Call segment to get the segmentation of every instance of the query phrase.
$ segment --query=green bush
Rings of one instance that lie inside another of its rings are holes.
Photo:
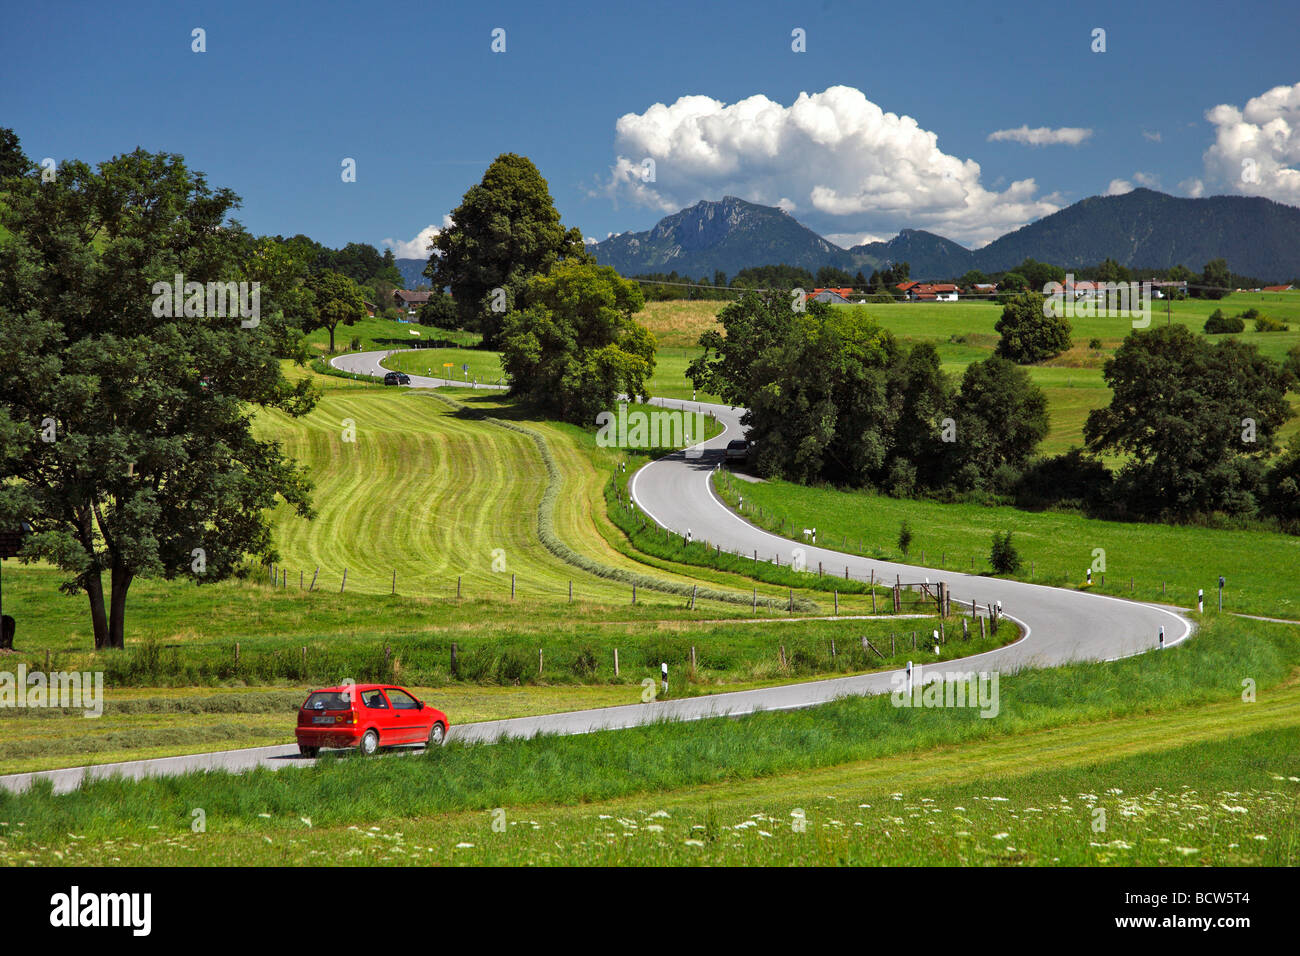
[[[994,532],[992,540],[992,546],[990,554],[990,563],[996,573],[1001,574],[1015,574],[1020,568],[1022,563],[1019,555],[1012,542],[1012,532],[1008,531],[1001,534]]]
[[[1229,317],[1225,316],[1221,309],[1216,309],[1207,319],[1204,328],[1205,334],[1216,334],[1239,333],[1243,331],[1245,327],[1243,319],[1239,316]]]
[[[531,673],[532,661],[531,656],[516,648],[509,648],[503,652],[497,662],[496,669],[496,679],[499,684],[506,685],[517,685],[523,683]]]
[[[908,521],[904,520],[901,525],[897,543],[900,550],[904,557],[906,557],[913,539],[913,535]]]
[[[1260,315],[1255,318],[1254,325],[1256,332],[1284,332],[1289,330],[1289,326],[1281,321],[1265,315]]]
[[[587,645],[578,650],[571,666],[574,674],[579,678],[590,679],[595,675],[598,664],[598,659],[594,650]]]

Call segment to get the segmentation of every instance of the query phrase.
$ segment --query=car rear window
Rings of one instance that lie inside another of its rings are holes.
[[[351,710],[351,696],[344,692],[313,692],[304,704],[302,709],[315,710]]]

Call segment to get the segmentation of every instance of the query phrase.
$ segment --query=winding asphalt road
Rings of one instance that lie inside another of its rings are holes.
[[[808,568],[821,562],[829,572],[859,579],[948,582],[954,610],[969,613],[972,599],[983,607],[1001,602],[1005,615],[1019,623],[1026,633],[1018,642],[986,653],[922,668],[925,683],[949,675],[996,671],[1003,674],[1030,667],[1047,667],[1080,660],[1111,660],[1155,649],[1162,626],[1167,647],[1187,639],[1193,624],[1178,609],[1040,585],[870,559],[775,536],[748,523],[714,495],[708,476],[722,462],[726,442],[743,434],[740,408],[692,402],[656,401],[669,407],[712,412],[725,427],[722,433],[692,449],[657,460],[634,474],[629,487],[635,503],[657,524],[746,556],[758,552],[759,559],[789,565],[800,548]],[[573,734],[630,727],[664,719],[688,720],[812,706],[841,696],[886,693],[900,686],[900,670],[707,696],[454,726],[448,737],[464,741],[492,741],[508,736],[530,736],[538,732]],[[239,771],[259,766],[278,768],[312,763],[286,745],[0,776],[0,788],[23,790],[36,778],[51,779],[56,793],[74,789],[85,777],[169,775],[201,770]],[[391,352],[365,352],[336,357],[332,365],[343,371],[382,377],[385,371],[381,363]],[[411,375],[411,387],[464,386],[464,382]]]

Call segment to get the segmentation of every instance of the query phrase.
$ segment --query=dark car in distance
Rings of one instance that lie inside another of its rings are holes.
[[[384,385],[409,385],[411,381],[410,376],[403,372],[389,371],[384,375]]]

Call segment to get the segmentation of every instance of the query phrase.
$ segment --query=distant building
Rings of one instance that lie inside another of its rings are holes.
[[[1278,285],[1265,287],[1260,291],[1267,292],[1282,292],[1294,290],[1294,285],[1288,284],[1286,285]]]
[[[959,289],[955,284],[947,283],[915,283],[905,290],[909,299],[913,301],[958,301],[959,295]]]
[[[971,293],[975,295],[985,296],[997,293],[997,283],[974,283],[971,288]]]
[[[849,297],[853,292],[853,288],[814,288],[808,297],[814,301],[833,304],[849,304]]]
[[[394,290],[393,295],[395,306],[412,316],[416,315],[420,307],[427,303],[430,297],[430,292],[419,292],[404,290]]]
[[[376,304],[367,300],[362,300],[368,317],[375,317],[378,307]]]

